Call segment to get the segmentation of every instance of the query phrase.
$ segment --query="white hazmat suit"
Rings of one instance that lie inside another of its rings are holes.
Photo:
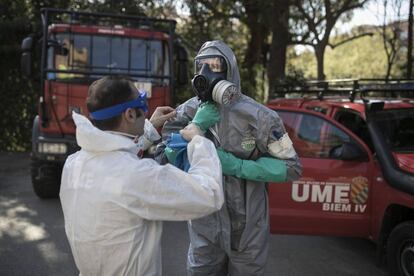
[[[188,174],[171,165],[161,166],[151,159],[138,159],[137,154],[138,148],[132,139],[119,134],[98,130],[84,115],[72,114],[77,127],[76,137],[81,150],[68,157],[63,170],[60,197],[64,215],[66,232],[76,264],[82,275],[161,275],[161,248],[160,241],[162,230],[162,220],[188,220],[204,216],[220,209],[223,203],[223,194],[221,169],[214,145],[207,138],[196,135],[188,145],[188,156],[191,167]],[[145,131],[156,132],[150,123],[146,121]],[[145,134],[146,138],[155,136]]]

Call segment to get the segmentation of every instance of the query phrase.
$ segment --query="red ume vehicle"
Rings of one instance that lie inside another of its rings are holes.
[[[304,87],[293,89],[283,97],[269,101],[268,106],[277,111],[283,121],[303,165],[303,175],[299,180],[292,183],[269,185],[271,233],[323,235],[354,237],[364,237],[377,243],[379,256],[386,256],[390,275],[414,275],[414,98],[403,98],[409,95],[414,97],[414,82],[406,81],[383,82],[372,80],[337,80],[339,81],[313,82]],[[350,96],[341,96],[345,92]]]

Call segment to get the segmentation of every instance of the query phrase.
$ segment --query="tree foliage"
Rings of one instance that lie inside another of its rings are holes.
[[[383,46],[382,37],[378,32],[371,36],[366,36],[349,42],[333,49],[327,48],[325,55],[325,72],[327,79],[350,78],[383,78],[387,68],[387,61]],[[301,52],[297,52],[292,46],[288,52],[288,65],[298,71],[301,71],[307,79],[315,79],[317,75],[316,68],[316,61],[311,48],[308,48]],[[404,77],[402,68],[404,63],[403,53],[399,53],[398,61],[391,72],[391,78],[400,78]],[[357,34],[345,34],[331,38],[332,43],[336,43],[344,40]],[[359,30],[359,32],[375,31],[375,26],[368,29]]]
[[[296,19],[296,23],[294,26],[293,31],[297,38],[294,38],[293,43],[307,45],[313,47],[317,63],[317,78],[321,80],[325,79],[324,66],[325,49],[328,46],[331,33],[335,25],[343,14],[345,15],[354,9],[362,7],[368,0],[320,0],[308,1],[294,0],[294,12],[297,14]]]
[[[402,20],[402,7],[404,0],[382,0],[380,4],[382,5],[383,11],[382,20],[382,24],[378,28],[379,33],[382,37],[383,47],[385,52],[387,63],[387,68],[385,76],[387,80],[390,78],[392,68],[394,64],[399,57],[399,53],[402,48],[402,42],[401,38],[402,28],[403,23]]]
[[[25,1],[21,0],[2,0],[0,8],[1,12],[0,17],[0,41],[2,41],[0,48],[0,59],[2,62],[0,68],[0,100],[1,106],[0,127],[2,130],[2,135],[0,141],[0,150],[26,150],[30,143],[30,138],[31,120],[35,111],[35,100],[37,96],[34,92],[35,90],[28,81],[22,78],[19,67],[20,61],[20,42],[31,30],[29,18],[27,16],[28,10]]]
[[[387,65],[387,54],[382,45],[390,45],[388,37],[394,31],[387,26],[383,36],[380,31],[371,36],[365,36],[366,31],[374,33],[375,29],[363,30],[334,37],[330,35],[337,22],[350,19],[354,9],[363,5],[368,0],[313,0],[309,1],[289,0],[125,0],[0,0],[0,57],[2,61],[0,68],[0,104],[1,116],[0,123],[3,133],[0,143],[0,150],[28,150],[30,146],[31,124],[36,112],[39,94],[39,84],[23,78],[20,72],[20,44],[23,38],[39,29],[40,23],[40,8],[48,7],[96,12],[105,12],[173,19],[177,20],[177,35],[189,51],[188,71],[193,72],[193,59],[201,45],[206,41],[217,39],[225,41],[234,51],[238,61],[241,77],[243,93],[264,102],[268,99],[266,93],[280,83],[289,85],[297,82],[303,82],[305,78],[384,77],[389,67],[389,77],[403,77],[403,69],[407,67],[407,59],[404,55],[405,51],[397,50],[392,60],[392,66]],[[191,86],[179,91],[178,99],[182,101],[193,95]],[[302,47],[302,52],[292,45],[308,45],[311,49]],[[397,36],[395,45],[400,46],[401,38]],[[389,3],[402,0],[381,0]]]

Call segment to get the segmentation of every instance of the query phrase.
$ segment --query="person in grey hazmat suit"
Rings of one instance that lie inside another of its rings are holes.
[[[249,275],[253,276],[263,275],[268,253],[269,229],[268,199],[266,182],[286,182],[296,180],[301,176],[302,168],[291,141],[278,114],[241,93],[240,78],[236,58],[232,50],[223,41],[210,41],[203,44],[195,58],[195,75],[192,81],[193,89],[197,96],[190,99],[176,108],[177,115],[165,123],[162,132],[163,142],[157,145],[156,160],[161,163],[167,162],[174,163],[175,153],[167,146],[171,135],[177,132],[191,122],[199,109],[204,108],[205,102],[217,104],[220,114],[220,121],[214,126],[208,129],[205,136],[215,143],[222,167],[225,203],[219,211],[205,217],[189,221],[190,244],[188,253],[187,266],[188,275]]]

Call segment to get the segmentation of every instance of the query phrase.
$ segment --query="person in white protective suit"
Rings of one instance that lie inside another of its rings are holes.
[[[220,120],[215,126],[208,129],[205,135],[215,143],[222,166],[225,202],[219,211],[199,219],[194,219],[189,222],[190,243],[187,262],[188,275],[230,276],[256,276],[263,275],[268,254],[269,234],[268,199],[266,182],[288,182],[298,179],[302,172],[302,167],[288,135],[278,114],[241,93],[239,72],[235,55],[229,47],[221,41],[210,41],[203,44],[195,58],[195,75],[192,81],[193,90],[197,95],[176,108],[177,114],[173,119],[166,122],[162,130],[163,142],[158,144],[155,155],[158,162],[175,164],[176,155],[168,142],[171,134],[178,131],[194,120],[196,114],[205,104],[214,102],[220,113]]]
[[[202,132],[196,124],[215,124],[219,119],[218,112],[212,108],[201,112],[192,125],[182,131],[181,135],[189,142],[187,148],[188,158],[191,165],[188,174],[169,164],[162,166],[151,159],[140,159],[139,154],[152,142],[160,138],[155,128],[160,127],[169,118],[176,114],[171,107],[158,108],[149,121],[145,119],[144,113],[147,109],[145,94],[138,91],[131,81],[118,77],[106,77],[93,83],[89,88],[87,105],[92,121],[81,115],[73,113],[73,118],[76,125],[76,138],[81,150],[68,157],[63,170],[60,194],[65,223],[65,229],[77,268],[82,276],[95,275],[135,275],[161,275],[161,244],[162,220],[189,220],[204,216],[220,209],[223,203],[223,195],[220,163],[213,143],[202,136]]]

